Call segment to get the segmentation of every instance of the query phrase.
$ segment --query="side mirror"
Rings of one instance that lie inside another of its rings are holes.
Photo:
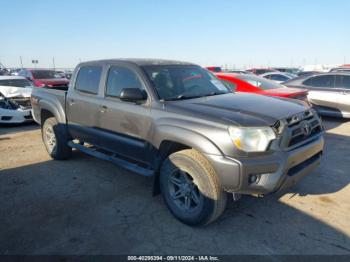
[[[125,88],[121,90],[120,98],[122,101],[133,102],[138,102],[143,101],[147,99],[147,95],[146,92],[138,88]]]

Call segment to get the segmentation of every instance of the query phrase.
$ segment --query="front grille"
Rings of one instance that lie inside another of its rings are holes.
[[[10,100],[21,107],[23,109],[30,109],[31,107],[31,103],[30,98],[22,97],[12,97]]]
[[[305,111],[305,112],[295,115],[286,119],[286,127],[282,135],[282,148],[288,148],[292,147],[309,139],[317,135],[323,131],[323,128],[320,120],[317,114],[310,111]]]

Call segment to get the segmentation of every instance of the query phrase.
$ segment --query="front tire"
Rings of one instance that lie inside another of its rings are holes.
[[[45,146],[48,153],[53,159],[60,160],[66,159],[71,156],[72,150],[68,145],[68,141],[69,141],[67,132],[65,126],[57,122],[56,118],[52,117],[47,118],[42,126],[42,138]]]
[[[179,220],[184,223],[192,226],[209,224],[218,218],[222,214],[225,209],[227,201],[227,194],[223,191],[218,179],[217,175],[212,166],[209,162],[202,154],[195,150],[191,149],[173,153],[166,159],[162,166],[160,173],[160,188],[164,199],[167,206],[173,215]]]

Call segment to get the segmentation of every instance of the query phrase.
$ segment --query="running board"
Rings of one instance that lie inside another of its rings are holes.
[[[145,176],[152,176],[154,175],[154,171],[149,169],[147,169],[136,164],[132,163],[129,162],[123,159],[100,152],[95,148],[92,148],[86,147],[80,144],[75,143],[69,140],[68,145],[72,148],[74,148],[82,152],[92,156],[100,159],[109,161],[129,171]]]

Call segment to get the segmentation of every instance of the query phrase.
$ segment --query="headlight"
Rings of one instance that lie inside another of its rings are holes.
[[[271,127],[229,127],[229,133],[232,140],[235,146],[239,149],[246,152],[262,152],[267,150],[267,148],[272,140],[276,139],[276,135]]]

